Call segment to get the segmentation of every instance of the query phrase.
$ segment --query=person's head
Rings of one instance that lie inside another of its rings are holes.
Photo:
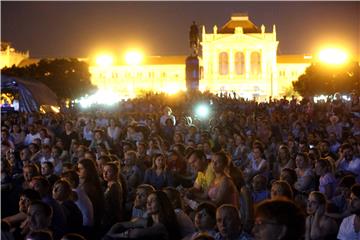
[[[35,201],[30,204],[30,205],[28,209],[28,218],[30,230],[34,231],[41,230],[47,230],[50,225],[53,212],[51,206],[50,207],[47,203],[40,201]]]
[[[52,194],[53,198],[58,201],[61,202],[62,202],[71,198],[72,193],[72,189],[70,184],[67,180],[63,179],[59,179],[61,180],[56,181],[53,187]]]
[[[219,232],[224,239],[233,239],[239,235],[242,231],[242,222],[239,213],[238,209],[234,206],[229,204],[224,204],[219,207],[216,212],[216,217],[217,227],[219,231]]]
[[[286,181],[291,186],[292,186],[296,183],[297,179],[297,175],[295,170],[290,168],[283,168],[280,173],[280,180]]]
[[[195,216],[194,221],[195,226],[198,230],[203,231],[211,229],[214,229],[216,225],[216,207],[213,203],[207,202],[202,202],[197,208],[195,212]]]
[[[347,199],[351,198],[350,197],[351,192],[351,188],[356,182],[356,180],[354,176],[352,175],[344,175],[340,180],[338,185],[336,189],[336,195],[341,194]]]
[[[273,199],[279,197],[284,197],[290,200],[294,199],[293,198],[293,192],[290,185],[285,181],[279,180],[272,182],[271,191],[271,199]]]
[[[317,160],[315,164],[315,169],[316,173],[318,176],[322,176],[329,172],[331,172],[332,169],[331,164],[328,159],[324,158],[320,158],[322,159]]]
[[[103,167],[103,179],[108,182],[111,182],[118,181],[119,175],[119,167],[117,163],[113,162],[107,162]]]
[[[143,142],[137,142],[136,146],[137,148],[137,152],[142,155],[145,155],[146,153],[147,148],[146,147],[146,143],[142,141]]]
[[[135,197],[134,202],[134,207],[138,209],[146,209],[147,201],[147,199],[150,194],[151,193],[155,191],[155,189],[152,185],[146,184],[140,184],[136,189]]]
[[[315,214],[316,210],[321,206],[326,206],[326,198],[324,194],[320,192],[316,191],[314,191],[309,194],[307,205],[307,209],[306,210],[309,215],[311,215]]]
[[[329,152],[330,147],[330,143],[327,140],[323,139],[319,144],[319,149],[321,153],[321,154],[325,154]]]
[[[65,127],[64,125],[65,130],[69,132],[72,131],[73,125],[74,124],[70,121],[68,121],[65,123]]]
[[[197,149],[192,151],[188,154],[188,163],[191,168],[196,172],[201,172],[206,170],[208,163],[206,159],[206,157],[203,151]]]
[[[31,163],[23,167],[23,174],[25,181],[30,182],[32,178],[39,175],[39,169],[37,165]]]
[[[229,165],[230,160],[226,153],[222,151],[218,152],[217,152],[212,155],[212,162],[213,168],[215,173],[221,173],[225,171],[225,169],[227,169]]]
[[[41,165],[41,174],[44,176],[48,176],[54,173],[54,166],[52,162],[46,161],[48,162],[43,162]]]
[[[91,180],[99,177],[96,169],[94,161],[89,159],[83,159],[79,161],[77,166],[79,178],[85,181]]]
[[[33,124],[29,124],[31,125],[28,125],[28,130],[30,134],[35,134],[37,131],[34,125]]]
[[[165,155],[161,154],[156,154],[151,158],[153,159],[152,168],[157,169],[165,169],[167,166],[167,159]]]
[[[51,151],[51,155],[54,159],[58,159],[61,155],[62,151],[62,149],[57,146],[52,146]]]
[[[19,206],[19,212],[27,213],[28,208],[33,201],[39,200],[41,199],[40,194],[36,191],[32,189],[25,189],[20,193]]]
[[[287,162],[289,161],[291,157],[289,147],[285,145],[281,145],[279,148],[278,153],[278,157],[281,162]]]
[[[124,152],[124,162],[125,166],[132,166],[136,164],[137,162],[137,155],[135,151],[131,150]]]
[[[99,141],[103,139],[103,131],[99,129],[98,129],[94,131],[94,139],[97,141]]]
[[[309,163],[308,155],[305,153],[299,153],[301,152],[297,153],[295,160],[296,166],[297,168],[304,169],[308,167]]]
[[[173,139],[175,144],[182,143],[184,143],[184,138],[182,133],[180,132],[176,132],[174,135]]]
[[[28,147],[31,154],[32,155],[38,152],[40,149],[39,145],[35,143],[30,143]]]
[[[255,224],[253,229],[253,233],[256,240],[295,240],[302,239],[305,232],[305,215],[297,205],[293,202],[289,200],[283,199],[275,199],[273,200],[266,200],[262,202],[256,207],[255,214]]]
[[[96,165],[99,176],[103,176],[103,172],[105,164],[106,164],[111,161],[110,157],[107,155],[102,155],[104,156],[100,156],[96,161]]]
[[[252,186],[254,191],[257,192],[266,190],[267,181],[266,177],[260,174],[258,174],[254,176],[252,180]]]
[[[39,131],[39,133],[41,138],[45,138],[48,137],[48,132],[46,128],[41,128]]]
[[[166,106],[163,111],[164,115],[169,116],[172,114],[172,111],[170,107]]]
[[[257,159],[262,158],[263,156],[263,149],[262,145],[258,144],[254,144],[253,147],[252,151],[254,155],[254,158]]]
[[[26,237],[25,240],[53,240],[52,233],[50,231],[44,230],[39,230],[35,231],[31,231]]]
[[[30,159],[30,152],[28,148],[26,147],[20,150],[20,160],[23,161],[29,161]]]
[[[174,209],[183,209],[183,204],[180,193],[176,188],[172,187],[167,187],[162,190],[166,193],[166,194],[171,202]]]
[[[62,168],[63,166],[62,172],[66,172],[69,171],[74,170],[74,165],[73,164],[69,162],[64,162]]]
[[[68,233],[64,235],[61,239],[62,240],[86,240],[82,235],[75,233]]]
[[[341,150],[345,160],[350,161],[352,160],[353,156],[354,152],[353,154],[353,149],[352,145],[348,143],[344,143],[343,145],[342,143]]]
[[[149,194],[147,201],[146,208],[147,206],[147,212],[149,216],[157,215],[160,223],[164,224],[169,231],[169,227],[174,227],[175,224],[177,224],[176,217],[174,210],[171,203],[166,194],[162,191],[157,190]],[[172,234],[172,231],[168,233]]]
[[[43,146],[42,144],[41,151],[42,155],[46,157],[47,158],[51,157],[51,147],[49,145],[45,144]]]
[[[39,192],[40,196],[43,197],[49,194],[50,187],[50,183],[49,182],[45,177],[41,176],[36,176],[32,178],[30,184],[31,188],[36,191]]]
[[[77,187],[79,184],[79,176],[76,172],[75,170],[68,170],[70,171],[63,172],[61,176],[61,177],[69,182],[72,188],[77,188]]]
[[[350,208],[352,213],[358,215],[356,216],[360,216],[360,184],[355,184],[351,187],[350,202]]]
[[[82,159],[81,158],[80,156],[79,159],[80,160],[85,159],[89,159],[95,162],[96,160],[96,156],[94,152],[89,150],[86,150]]]

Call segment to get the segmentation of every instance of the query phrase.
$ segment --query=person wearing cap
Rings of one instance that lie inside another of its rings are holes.
[[[352,215],[343,219],[340,226],[337,237],[339,240],[356,239],[360,239],[360,184],[356,184],[351,187],[350,201],[351,211]]]

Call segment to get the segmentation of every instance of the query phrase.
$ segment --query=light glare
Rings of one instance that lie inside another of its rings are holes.
[[[101,55],[96,58],[96,63],[100,66],[106,67],[107,66],[111,66],[113,63],[113,57],[109,55]]]
[[[209,114],[210,110],[208,106],[203,104],[199,105],[196,108],[196,114],[197,114],[199,118],[207,118]]]
[[[140,64],[143,58],[142,54],[140,52],[136,51],[130,51],[132,52],[128,52],[125,56],[125,59],[127,63],[127,64],[132,65],[136,65]]]
[[[330,64],[340,64],[344,63],[347,59],[347,54],[343,51],[339,49],[325,49],[319,52],[319,60],[325,63]]]

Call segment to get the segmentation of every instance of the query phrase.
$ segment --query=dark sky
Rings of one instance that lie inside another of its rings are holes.
[[[294,54],[313,53],[324,44],[340,44],[353,53],[359,55],[360,43],[360,2],[222,2],[121,2],[42,2],[7,2],[1,1],[1,40],[11,42],[14,48],[24,51],[29,49],[31,57],[88,57],[100,50],[110,50],[115,53],[122,54],[126,49],[139,46],[143,48],[147,55],[186,55],[190,53],[188,38],[189,28],[193,20],[202,25],[206,25],[206,31],[210,33],[214,24],[220,27],[227,22],[233,12],[248,12],[251,19],[257,26],[266,25],[266,32],[272,31],[272,25],[276,23],[278,36],[280,54]]]

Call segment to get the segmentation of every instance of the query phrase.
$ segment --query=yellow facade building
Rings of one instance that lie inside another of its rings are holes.
[[[251,22],[247,14],[234,14],[226,24],[220,28],[215,25],[208,34],[203,26],[201,30],[201,45],[200,62],[201,76],[199,87],[201,91],[209,91],[215,93],[235,93],[241,97],[263,99],[269,96],[280,97],[289,92],[293,81],[297,79],[311,63],[311,59],[305,56],[293,55],[277,56],[278,43],[275,24],[268,33],[263,24],[260,28]],[[142,62],[136,65],[130,65],[123,61],[107,66],[101,66],[91,63],[90,70],[92,82],[100,88],[110,89],[118,93],[123,97],[132,97],[143,91],[150,91],[174,93],[181,90],[186,90],[185,62],[186,56],[158,56],[154,57],[145,57]]]

